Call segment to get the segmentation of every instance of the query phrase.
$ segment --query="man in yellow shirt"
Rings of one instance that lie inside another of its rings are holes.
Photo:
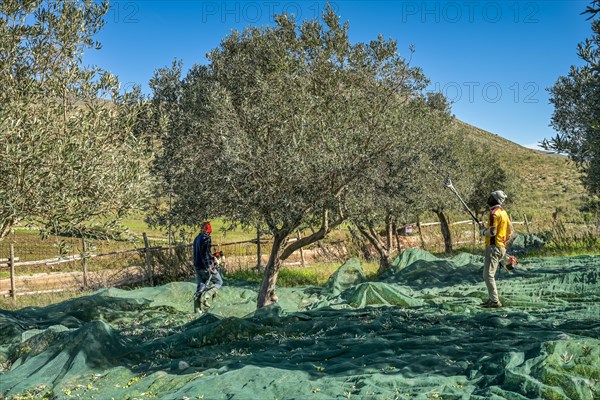
[[[491,193],[486,203],[490,206],[490,211],[487,226],[480,222],[480,229],[481,235],[485,237],[485,245],[486,243],[483,277],[488,291],[489,299],[479,305],[488,308],[499,308],[503,306],[499,300],[495,279],[495,275],[501,262],[506,253],[506,243],[511,237],[513,231],[511,222],[507,213],[502,206],[508,196],[502,191],[498,190]]]

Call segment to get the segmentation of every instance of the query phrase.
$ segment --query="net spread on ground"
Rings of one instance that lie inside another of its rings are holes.
[[[424,251],[409,249],[395,260],[391,269],[375,281],[368,281],[356,259],[348,260],[323,287],[278,288],[279,303],[256,311],[257,285],[227,281],[207,315],[192,314],[194,283],[184,282],[134,290],[104,289],[87,296],[42,308],[27,308],[14,312],[0,311],[0,360],[3,370],[0,376],[0,392],[5,398],[166,399],[400,399],[404,398],[439,399],[600,399],[600,256],[524,259],[513,274],[502,269],[497,278],[503,309],[483,309],[477,305],[488,296],[482,279],[483,257],[464,254],[443,260]]]

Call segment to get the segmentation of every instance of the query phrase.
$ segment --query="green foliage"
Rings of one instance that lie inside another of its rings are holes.
[[[451,115],[451,104],[449,100],[440,92],[435,92],[433,93],[428,93],[426,98],[426,102],[429,107],[442,113],[447,115]]]
[[[556,220],[553,227],[551,240],[545,247],[545,254],[550,256],[559,255],[594,254],[600,253],[600,236],[591,231],[569,231],[561,220]]]
[[[187,137],[181,133],[186,127],[184,120],[182,100],[184,85],[182,81],[182,62],[174,60],[171,66],[156,70],[150,84],[153,94],[152,99],[148,108],[149,114],[145,129],[149,136],[156,139],[153,143],[154,150],[158,156],[152,161],[151,172],[155,179],[146,218],[147,223],[154,227],[166,227],[171,224],[196,226],[203,218],[186,223],[196,217],[195,213],[177,211],[181,202],[175,202],[176,212],[171,214],[173,202],[173,194],[180,192],[186,188],[179,189],[183,183],[179,178],[185,166],[185,162],[181,157],[182,153],[181,148],[187,144],[182,141]]]
[[[450,154],[448,147],[456,146],[454,136],[450,133],[452,120],[449,114],[449,109],[443,97],[437,96],[428,96],[425,102],[422,98],[409,104],[401,111],[400,118],[406,123],[398,132],[402,137],[403,143],[390,151],[387,158],[380,161],[377,167],[376,174],[357,196],[360,200],[355,202],[351,218],[361,232],[375,247],[382,258],[389,258],[391,243],[390,231],[392,226],[417,214],[419,210],[428,208],[427,193],[435,186],[443,187],[443,178],[437,173],[431,174],[432,167],[438,169],[442,156]],[[384,243],[376,231],[378,226],[384,226],[387,237]],[[432,104],[432,98],[440,104]]]
[[[378,97],[367,96],[366,90],[376,91],[387,86],[388,92],[400,78],[405,79],[407,94],[413,77],[419,79],[417,70],[409,70],[411,75],[392,76],[407,64],[395,54],[395,43],[382,40],[351,47],[347,40],[347,26],[342,26],[333,14],[329,13],[326,17],[327,28],[313,21],[298,26],[286,16],[278,16],[276,28],[250,28],[243,32],[236,32],[225,39],[221,48],[213,50],[210,55],[211,67],[196,67],[187,75],[182,101],[191,121],[200,129],[185,133],[173,133],[163,148],[178,148],[180,157],[163,156],[165,160],[174,158],[192,162],[193,172],[181,165],[177,181],[187,186],[176,189],[179,198],[176,207],[182,207],[180,214],[191,215],[187,211],[196,210],[196,215],[215,208],[232,219],[251,226],[257,219],[267,221],[272,231],[280,229],[293,230],[306,218],[316,215],[319,223],[324,210],[337,214],[349,191],[347,186],[361,181],[364,169],[386,152],[384,144],[390,137],[391,130],[372,132],[368,130],[383,121],[362,117],[373,110],[371,101],[377,100],[384,106],[390,94],[382,90]],[[177,73],[161,73],[166,77]]]
[[[43,307],[89,294],[90,293],[79,290],[74,290],[70,291],[67,291],[51,293],[44,293],[33,295],[23,296],[19,296],[16,305],[10,297],[0,297],[0,309],[7,310],[16,310],[28,307]]]
[[[278,278],[278,284],[283,287],[293,287],[313,285],[321,285],[325,282],[327,278],[323,279],[323,274],[313,268],[309,269],[287,269],[285,268],[280,271]],[[234,272],[234,276],[239,280],[243,275],[250,281],[260,282],[262,279],[262,274],[255,273],[254,271],[247,271],[240,273],[240,278],[238,278]]]
[[[194,277],[194,269],[190,259],[190,246],[178,246],[170,250],[155,250],[151,251],[151,254],[155,268],[154,278],[155,284],[161,284],[187,280]]]
[[[82,57],[85,50],[100,47],[93,37],[102,29],[102,19],[108,8],[108,3],[64,1],[9,1],[0,2],[0,131],[0,239],[8,233],[13,225],[23,220],[49,226],[57,225],[79,227],[96,215],[117,219],[141,203],[144,197],[146,167],[143,155],[144,148],[134,134],[133,128],[140,106],[139,92],[121,95],[116,77],[97,68],[82,67]]]
[[[97,240],[126,240],[133,241],[133,237],[125,226],[121,225],[120,221],[110,220],[101,224],[97,223],[86,225],[73,226],[69,224],[65,224],[48,226],[43,230],[41,232],[42,238],[46,238],[51,235],[75,238],[85,238]]]
[[[591,14],[592,36],[578,45],[578,56],[584,62],[582,66],[571,66],[568,76],[561,76],[550,90],[551,97],[550,101],[555,107],[552,119],[552,126],[559,132],[553,139],[543,141],[543,146],[547,149],[567,154],[570,158],[576,162],[584,174],[583,182],[591,195],[600,195],[600,19],[596,18],[598,11],[598,2],[594,1],[586,12]]]
[[[420,69],[411,66],[410,61],[399,55],[396,42],[379,37],[368,43],[350,44],[347,28],[329,6],[322,19],[297,23],[288,15],[277,16],[273,27],[248,28],[241,32],[235,31],[223,40],[220,46],[209,53],[209,65],[194,67],[183,80],[177,61],[169,68],[159,70],[151,83],[154,91],[154,109],[161,122],[161,151],[156,160],[154,172],[161,186],[174,189],[175,201],[167,218],[165,209],[153,211],[150,220],[163,224],[173,222],[193,226],[210,214],[220,216],[248,227],[266,225],[274,238],[272,265],[267,267],[271,291],[280,264],[295,250],[321,239],[359,209],[364,197],[378,182],[382,168],[392,167],[398,181],[411,178],[403,167],[411,158],[431,151],[432,141],[422,139],[429,132],[432,112],[421,93],[428,83]],[[312,233],[295,242],[288,242],[288,237],[298,229],[312,229]]]
[[[593,0],[591,3],[582,14],[591,14],[590,19],[592,18],[599,13],[600,13],[600,0]]]

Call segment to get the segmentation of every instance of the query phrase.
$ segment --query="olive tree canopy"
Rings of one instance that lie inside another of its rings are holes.
[[[361,212],[361,195],[369,191],[386,164],[403,162],[417,149],[427,152],[427,147],[420,146],[418,125],[430,116],[421,93],[427,82],[420,69],[412,67],[407,59],[399,55],[396,42],[379,37],[371,42],[351,44],[348,38],[348,27],[328,8],[321,21],[313,20],[299,24],[287,15],[276,16],[274,27],[252,28],[230,34],[208,55],[209,65],[194,67],[181,82],[183,89],[178,101],[183,109],[179,128],[164,137],[163,149],[178,149],[177,154],[169,156],[178,166],[168,170],[177,196],[173,218],[192,225],[207,215],[222,216],[247,226],[266,225],[273,236],[274,242],[259,294],[258,307],[276,300],[275,285],[282,262],[296,250],[320,239],[354,213]],[[296,241],[288,240],[297,229],[311,226],[315,232]],[[402,160],[393,158],[400,153],[408,155]]]
[[[578,55],[583,62],[581,66],[571,66],[569,73],[565,76],[561,76],[549,90],[551,95],[550,101],[554,106],[554,111],[551,123],[558,133],[555,137],[543,141],[542,145],[547,149],[564,153],[577,163],[583,173],[583,183],[591,194],[600,196],[600,20],[597,16],[600,11],[600,1],[594,0],[585,12],[590,14],[592,32],[592,36],[578,46]]]
[[[146,169],[142,156],[142,149],[132,130],[138,103],[134,97],[120,95],[116,77],[95,68],[82,67],[83,50],[100,47],[92,38],[102,27],[108,4],[91,1],[31,1],[5,0],[0,3],[0,131],[0,239],[7,235],[13,225],[23,220],[48,226],[77,227],[94,217],[106,220],[123,215],[142,200]]]

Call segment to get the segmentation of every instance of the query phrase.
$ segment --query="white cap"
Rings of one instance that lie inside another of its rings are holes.
[[[498,201],[499,204],[503,204],[507,198],[507,196],[503,191],[499,190],[491,193],[491,196]]]

